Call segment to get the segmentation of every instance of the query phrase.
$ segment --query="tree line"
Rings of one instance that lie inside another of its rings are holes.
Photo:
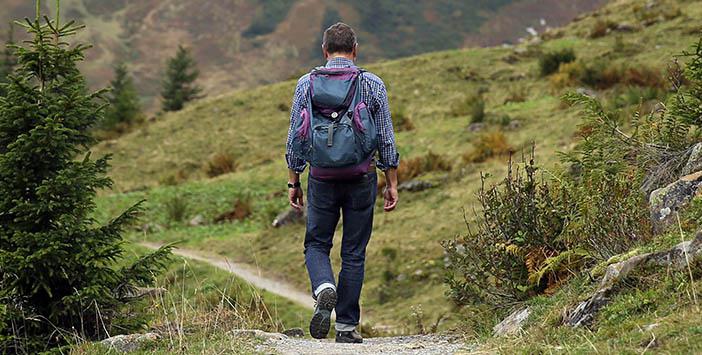
[[[95,124],[95,129],[113,132],[120,134],[127,132],[134,125],[143,121],[143,112],[140,101],[140,97],[127,63],[119,62],[114,65],[114,74],[109,86],[110,90],[106,97],[109,105],[101,121]],[[197,83],[200,72],[197,68],[197,64],[190,50],[181,44],[177,50],[175,55],[167,60],[161,84],[161,111],[168,112],[181,110],[188,102],[201,98],[203,89]],[[15,56],[11,48],[15,44],[14,35],[14,24],[10,24],[4,38],[5,45],[0,53],[0,83],[7,83],[9,76],[18,64]],[[0,96],[5,92],[0,88]]]

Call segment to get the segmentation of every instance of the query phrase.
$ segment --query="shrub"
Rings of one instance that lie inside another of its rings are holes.
[[[174,186],[179,185],[184,182],[188,180],[188,174],[185,169],[181,169],[174,173],[167,174],[161,177],[159,181],[160,185],[170,186]]]
[[[189,202],[187,198],[181,195],[176,195],[165,201],[164,206],[169,223],[179,223],[184,221],[189,211]]]
[[[406,131],[412,131],[415,127],[409,115],[406,110],[405,106],[399,105],[401,106],[397,106],[393,112],[392,116],[394,128],[399,132]]]
[[[398,181],[407,181],[428,172],[437,171],[449,171],[453,168],[451,162],[445,157],[429,151],[426,155],[407,160],[402,161],[398,170]]]
[[[542,76],[547,76],[557,72],[561,64],[573,62],[576,60],[576,56],[574,50],[570,49],[563,49],[563,50],[541,54],[539,58],[539,64],[540,72]]]
[[[232,210],[226,212],[221,214],[215,218],[214,223],[220,223],[229,222],[239,220],[243,220],[249,217],[253,212],[253,208],[250,199],[238,199],[234,201]]]
[[[478,196],[482,209],[476,216],[478,220],[475,229],[467,225],[468,234],[443,243],[448,258],[447,277],[451,298],[459,305],[487,303],[495,305],[506,305],[521,301],[545,288],[550,283],[555,283],[563,276],[561,270],[552,273],[547,278],[549,282],[530,282],[530,274],[535,274],[545,265],[547,258],[555,256],[564,248],[558,237],[565,228],[566,218],[570,213],[564,209],[564,201],[568,201],[562,190],[552,190],[551,185],[547,180],[537,178],[537,168],[532,160],[514,171],[511,161],[508,175],[501,184],[486,189],[484,182]],[[579,259],[577,253],[573,253],[573,262]]]
[[[529,90],[527,86],[523,85],[515,84],[517,85],[510,85],[507,95],[504,101],[504,104],[513,103],[519,103],[527,101],[529,94]]]
[[[606,20],[599,19],[595,23],[592,28],[589,35],[590,38],[594,39],[603,37],[610,33],[612,29],[616,28],[616,23],[611,22]]]
[[[569,63],[562,64],[559,68],[558,72],[553,75],[549,78],[551,85],[557,88],[569,87],[577,84],[582,76],[583,76],[586,70],[584,66],[581,62],[571,62]]]
[[[616,92],[612,99],[612,106],[617,109],[626,108],[632,106],[637,106],[650,102],[656,101],[656,102],[660,101],[666,97],[666,93],[661,89],[654,87],[627,86],[620,91]],[[644,114],[650,113],[648,112],[641,112]]]
[[[214,177],[230,173],[235,171],[237,167],[237,163],[233,155],[225,153],[217,153],[210,157],[209,161],[206,163],[205,170],[206,174],[210,177]]]
[[[456,117],[465,116],[469,116],[471,120],[470,123],[479,123],[484,121],[486,116],[485,109],[485,103],[484,99],[481,94],[473,94],[466,97],[462,100],[454,104],[452,108],[452,115]]]
[[[467,163],[476,163],[483,162],[493,157],[509,155],[514,149],[508,144],[506,136],[500,131],[492,131],[494,132],[489,132],[479,135],[473,145],[473,149],[468,153],[463,156],[463,160]]]

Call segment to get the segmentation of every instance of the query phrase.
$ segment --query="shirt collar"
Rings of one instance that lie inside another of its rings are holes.
[[[347,58],[341,57],[335,57],[330,59],[329,59],[326,64],[327,69],[328,68],[338,68],[349,67],[354,65],[353,61]]]

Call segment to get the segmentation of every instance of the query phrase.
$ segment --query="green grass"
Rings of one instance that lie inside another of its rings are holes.
[[[149,317],[150,325],[145,331],[157,331],[162,338],[153,343],[145,345],[138,353],[165,354],[177,351],[181,353],[194,354],[218,352],[245,354],[254,353],[255,342],[245,339],[237,339],[226,334],[233,329],[259,329],[278,332],[295,327],[306,328],[309,311],[279,296],[256,288],[244,281],[230,274],[203,263],[174,256],[165,273],[157,278],[156,286],[167,289],[165,294],[140,301],[135,307]],[[111,353],[107,347],[92,343],[84,343],[73,347],[73,352],[79,354],[103,354]],[[144,248],[129,243],[126,247],[128,261],[147,252]]]
[[[443,155],[455,162],[453,171],[445,175],[433,174],[429,176],[442,183],[439,187],[425,192],[401,194],[399,210],[391,214],[376,213],[374,234],[368,250],[366,281],[363,297],[364,320],[400,333],[414,332],[410,307],[421,304],[428,318],[449,312],[449,319],[440,329],[445,329],[464,320],[444,295],[446,289],[443,283],[443,250],[438,242],[465,232],[463,212],[477,207],[475,195],[479,188],[481,171],[491,174],[490,182],[496,182],[506,171],[506,158],[495,159],[479,164],[464,165],[460,157],[472,149],[472,142],[481,132],[468,132],[469,117],[454,117],[451,112],[452,105],[480,88],[485,88],[486,112],[494,117],[505,114],[522,121],[522,127],[504,133],[512,147],[529,147],[535,142],[538,163],[549,168],[558,168],[559,162],[556,152],[569,150],[574,143],[580,113],[564,107],[558,98],[563,93],[538,76],[537,57],[525,56],[513,65],[501,59],[513,53],[509,47],[447,51],[369,65],[388,84],[391,106],[402,106],[412,118],[415,130],[397,133],[399,149],[404,160],[432,152]],[[98,219],[113,218],[121,209],[143,198],[148,200],[143,221],[163,225],[164,231],[148,234],[133,231],[131,240],[163,241],[182,240],[185,246],[227,256],[236,261],[255,263],[272,275],[286,280],[305,290],[308,286],[302,251],[304,226],[292,226],[276,229],[270,227],[271,218],[286,206],[285,196],[286,168],[283,157],[289,117],[283,107],[288,107],[296,82],[289,81],[245,91],[238,91],[197,102],[180,112],[166,115],[151,124],[116,141],[103,143],[94,149],[96,154],[114,153],[112,175],[116,181],[116,191],[100,196]],[[544,51],[574,46],[579,59],[585,61],[607,56],[615,63],[645,64],[664,69],[670,58],[695,41],[694,20],[702,17],[702,6],[699,2],[679,1],[683,16],[644,28],[640,32],[620,34],[626,42],[644,42],[646,50],[630,55],[614,53],[615,35],[594,40],[586,39],[596,19],[586,18],[563,29],[563,37],[535,45],[534,49]],[[208,220],[230,208],[232,201],[243,196],[251,199],[255,212],[248,220],[225,225],[192,227],[187,226],[188,219],[200,213]],[[234,154],[239,166],[237,172],[207,180],[202,167],[214,153]],[[175,224],[168,221],[164,203],[175,196],[187,196],[190,211],[184,223]],[[645,4],[643,0],[616,2],[603,10],[601,16],[618,21],[633,21],[632,3]],[[503,104],[512,87],[517,84],[526,86],[528,95],[525,102]],[[166,177],[187,175],[187,181],[177,186],[159,185]],[[407,291],[391,294],[391,302],[381,303],[381,294],[389,285]],[[585,344],[589,334],[573,331],[562,338]],[[382,249],[395,249],[398,257],[390,264],[382,254]],[[338,245],[332,251],[335,267],[339,266]],[[383,280],[388,270],[397,276],[394,280]]]
[[[541,296],[528,301],[533,312],[526,324],[524,336],[508,338],[490,338],[485,332],[477,338],[482,344],[479,350],[490,353],[520,354],[553,353],[583,354],[588,353],[639,354],[645,351],[670,354],[695,353],[702,351],[702,341],[699,335],[701,331],[699,321],[702,312],[692,293],[699,295],[702,290],[702,281],[691,282],[686,272],[669,272],[663,268],[630,278],[624,287],[612,299],[611,303],[598,314],[591,328],[573,328],[561,325],[561,316],[563,311],[571,308],[594,290],[595,283],[588,281],[586,276],[578,277],[553,296]]]

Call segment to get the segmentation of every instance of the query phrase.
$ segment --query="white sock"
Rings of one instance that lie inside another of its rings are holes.
[[[356,326],[354,325],[339,323],[338,322],[335,324],[335,328],[337,332],[338,331],[346,332],[355,330]]]
[[[314,294],[316,298],[324,289],[330,288],[336,291],[336,287],[334,284],[328,283],[323,283],[315,289]]]

